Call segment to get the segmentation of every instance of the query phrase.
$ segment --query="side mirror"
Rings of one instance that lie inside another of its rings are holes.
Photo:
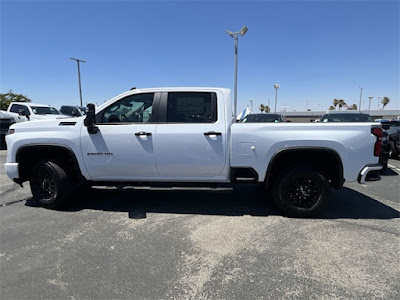
[[[97,126],[95,126],[95,116],[96,118],[95,111],[95,105],[91,103],[90,102],[87,106],[87,112],[86,117],[84,120],[84,124],[87,128],[89,134],[96,134],[98,131],[99,130]]]

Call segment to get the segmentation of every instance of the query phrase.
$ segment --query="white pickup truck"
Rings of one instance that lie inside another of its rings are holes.
[[[115,186],[144,184],[148,186],[159,183],[212,186],[239,183],[259,183],[271,191],[277,205],[284,214],[297,217],[309,217],[319,214],[328,200],[330,188],[341,188],[345,180],[363,183],[368,173],[383,168],[378,162],[381,144],[382,129],[378,123],[338,123],[332,124],[314,123],[236,123],[232,113],[230,90],[221,88],[155,88],[151,89],[136,89],[122,94],[106,102],[95,110],[94,105],[89,103],[87,117],[21,123],[12,125],[6,138],[8,150],[5,168],[7,175],[19,185],[29,180],[33,196],[43,207],[54,208],[63,205],[72,198],[74,187],[82,186],[109,185]]]
[[[62,114],[55,108],[49,105],[43,104],[39,104],[24,102],[11,102],[8,107],[7,114],[11,115],[14,119],[16,123],[27,121],[43,120],[50,119],[54,119],[68,117]]]

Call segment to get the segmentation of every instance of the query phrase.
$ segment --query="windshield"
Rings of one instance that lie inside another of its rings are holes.
[[[242,122],[283,122],[282,118],[280,115],[276,114],[249,114],[244,118]]]
[[[342,114],[326,114],[322,117],[321,122],[374,122],[368,114],[359,114],[361,113],[349,114],[346,113]]]
[[[58,115],[61,113],[58,110],[53,107],[45,107],[35,106],[31,106],[31,108],[34,114],[42,115],[51,114]]]

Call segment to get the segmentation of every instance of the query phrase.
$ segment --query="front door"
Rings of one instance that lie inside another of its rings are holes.
[[[81,145],[82,153],[86,167],[93,180],[144,180],[158,176],[155,160],[154,149],[154,139],[157,125],[153,118],[153,105],[159,94],[151,93],[136,93],[124,97],[114,102],[104,109],[97,113],[96,118],[99,131],[95,134],[89,134],[86,127],[82,126],[81,139]]]

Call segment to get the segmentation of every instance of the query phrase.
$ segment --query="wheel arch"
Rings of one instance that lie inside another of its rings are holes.
[[[16,160],[19,164],[19,175],[21,183],[28,180],[31,173],[32,169],[37,162],[42,159],[57,160],[64,162],[66,166],[70,169],[74,182],[79,183],[83,182],[85,179],[82,173],[77,159],[75,154],[72,149],[67,146],[61,145],[46,144],[46,145],[40,144],[42,145],[29,145],[23,146],[18,149],[16,153]]]
[[[339,190],[343,185],[344,181],[343,174],[344,174],[342,161],[338,152],[332,149],[323,147],[295,147],[291,148],[283,149],[273,155],[268,166],[264,182],[267,188],[274,184],[274,180],[281,171],[293,165],[298,164],[311,165],[322,171],[329,181],[332,187]]]

